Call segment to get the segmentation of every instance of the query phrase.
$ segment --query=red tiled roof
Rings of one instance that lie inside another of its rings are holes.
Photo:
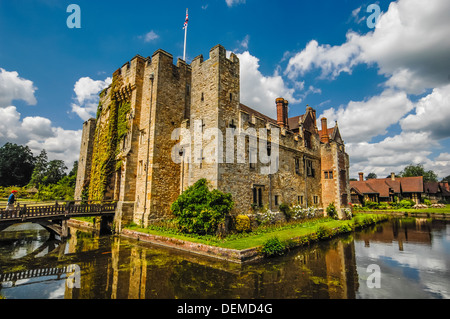
[[[402,192],[415,193],[422,193],[423,191],[423,179],[422,175],[417,177],[407,177],[397,178],[400,179]]]
[[[377,194],[378,192],[372,188],[371,188],[369,184],[367,184],[364,180],[363,182],[359,181],[350,181],[350,187],[355,189],[358,193],[363,194]]]
[[[439,183],[437,182],[424,182],[424,192],[426,193],[433,194],[437,194],[439,191]]]
[[[421,193],[424,191],[423,184],[423,177],[405,177],[403,178],[397,178],[393,181],[391,178],[379,179],[371,179],[364,181],[351,181],[350,186],[362,194],[372,194],[377,193],[381,197],[389,197],[391,191],[394,193]]]
[[[328,133],[328,136],[331,138],[334,132],[335,128],[335,127],[331,128],[329,128],[327,129]],[[321,139],[324,133],[323,134],[323,130],[320,130],[319,133],[319,138]]]
[[[304,115],[299,115],[294,117],[288,118],[288,125],[290,130],[294,130],[299,129],[299,121],[303,119]]]
[[[386,178],[385,181],[393,191],[395,193],[400,193],[401,191],[401,184],[398,177],[394,181],[390,178]]]

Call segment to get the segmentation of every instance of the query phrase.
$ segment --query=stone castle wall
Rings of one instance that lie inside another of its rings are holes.
[[[145,225],[153,221],[170,217],[170,206],[181,192],[201,178],[206,178],[212,187],[231,194],[236,204],[233,214],[245,214],[250,212],[255,199],[255,188],[259,204],[275,211],[283,203],[322,207],[341,198],[341,193],[348,191],[348,156],[333,142],[321,144],[316,124],[315,111],[309,106],[296,132],[289,130],[280,122],[272,122],[262,116],[247,113],[240,105],[240,73],[239,60],[233,53],[227,58],[226,49],[219,45],[210,50],[209,59],[204,61],[202,56],[196,57],[189,66],[179,58],[175,66],[172,55],[162,50],[156,51],[151,58],[135,57],[114,73],[112,86],[102,93],[98,119],[85,122],[80,159],[81,167],[77,181],[77,193],[79,197],[81,187],[92,179],[95,173],[88,174],[92,163],[98,154],[99,146],[114,123],[123,136],[117,142],[117,148],[114,154],[115,170],[108,180],[108,186],[104,198],[119,201],[118,216],[121,223],[134,221]],[[251,130],[257,131],[257,139],[274,143],[272,132],[280,132],[276,147],[280,151],[271,157],[272,163],[277,162],[278,169],[270,173],[261,171],[266,165],[259,162],[259,144],[256,150],[258,163],[250,165],[250,146],[248,134]],[[335,170],[334,179],[329,181],[323,179],[323,169]],[[227,145],[226,137],[231,131],[235,136],[233,144]],[[234,155],[231,161],[226,156],[227,147],[233,149]],[[347,179],[339,180],[339,173],[347,168]],[[269,129],[266,137],[259,136],[259,128]],[[306,130],[311,134],[310,146],[305,141]],[[245,144],[238,144],[238,136],[243,136]],[[212,154],[218,156],[215,161],[208,162]],[[238,154],[244,154],[244,162],[239,162]],[[308,162],[312,163],[311,169],[306,167]],[[113,109],[114,105],[119,105],[118,110]],[[223,139],[218,138],[217,129]]]

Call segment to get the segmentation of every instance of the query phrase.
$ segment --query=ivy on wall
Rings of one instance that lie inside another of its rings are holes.
[[[128,115],[131,109],[131,104],[129,100],[124,100],[118,101],[116,93],[119,91],[123,83],[121,74],[115,74],[109,91],[111,103],[109,109],[103,110],[103,106],[100,101],[97,117],[97,124],[92,159],[91,175],[89,189],[89,198],[92,200],[104,200],[109,185],[110,185],[115,172],[121,168],[122,161],[116,159],[120,151],[120,141],[127,135],[129,130]],[[104,92],[102,92],[100,97],[104,97]],[[104,116],[108,116],[106,120],[103,119]]]

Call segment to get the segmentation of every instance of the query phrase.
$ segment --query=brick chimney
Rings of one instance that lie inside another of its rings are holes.
[[[395,173],[392,172],[391,175],[391,180],[394,181],[395,181]]]
[[[288,101],[283,98],[278,98],[276,99],[277,113],[277,124],[282,127],[288,128]]]
[[[365,173],[361,172],[359,174],[359,181],[364,181],[364,174]]]
[[[322,129],[321,142],[324,143],[329,143],[329,137],[327,125],[327,118],[322,118],[321,121],[322,125]]]

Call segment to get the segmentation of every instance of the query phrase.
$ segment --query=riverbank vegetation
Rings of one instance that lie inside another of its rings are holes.
[[[282,247],[282,252],[296,246],[307,245],[317,241],[331,238],[340,234],[348,233],[388,219],[388,215],[376,214],[359,214],[348,220],[336,220],[328,217],[324,217],[307,220],[291,222],[281,224],[263,225],[256,228],[249,232],[231,233],[224,237],[213,235],[200,235],[183,233],[178,229],[174,220],[170,220],[151,225],[145,228],[139,226],[133,223],[129,224],[125,228],[139,232],[160,236],[167,237],[224,248],[241,250],[259,247],[263,250],[267,242],[271,243],[272,247]],[[270,249],[266,248],[266,253],[267,257],[278,253],[270,253]],[[281,245],[275,244],[273,238],[277,238]]]

